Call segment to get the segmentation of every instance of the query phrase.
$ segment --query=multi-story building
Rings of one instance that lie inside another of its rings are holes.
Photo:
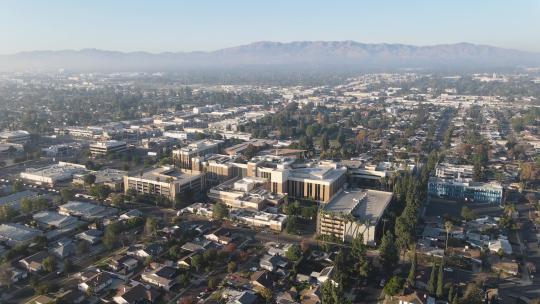
[[[486,183],[482,182],[473,182],[469,180],[447,179],[435,177],[430,177],[428,184],[428,195],[431,197],[435,197],[444,199],[457,200],[468,202],[501,204],[504,196],[504,190],[501,184],[495,181]]]
[[[206,156],[196,157],[192,159],[192,170],[194,171],[205,172],[206,176],[205,177],[208,184],[212,185],[216,185],[223,182],[238,176],[245,176],[245,164],[235,162],[235,158],[226,155],[216,154],[207,154]]]
[[[213,140],[207,139],[192,143],[187,146],[173,151],[173,159],[176,166],[183,169],[187,169],[192,170],[193,157],[200,157],[209,154],[219,153],[222,145],[224,141],[218,140]]]
[[[327,202],[342,189],[346,182],[346,175],[347,169],[343,167],[338,167],[336,163],[323,161],[318,163],[297,163],[297,159],[293,157],[285,157],[267,155],[255,157],[247,163],[246,176],[251,177],[261,177],[270,181],[270,190],[272,193],[285,194],[294,199],[309,200],[320,202]]]
[[[205,190],[205,183],[204,174],[199,172],[194,172],[185,170],[183,171],[170,167],[164,166],[141,173],[137,175],[129,175],[124,176],[124,189],[127,194],[131,190],[139,194],[160,195],[174,201],[178,195],[184,193],[189,189],[194,193],[195,193]]]
[[[323,205],[318,215],[317,226],[317,234],[322,235],[332,236],[344,241],[350,241],[360,234],[362,234],[366,244],[374,244],[378,238],[382,236],[383,231],[385,227],[382,218],[391,203],[393,196],[391,192],[387,192],[374,190],[353,189],[342,191],[329,202]]]
[[[504,197],[504,188],[500,183],[495,181],[487,182],[474,182],[472,178],[473,174],[473,166],[467,165],[462,165],[458,166],[444,163],[445,164],[438,164],[435,170],[435,176],[431,177],[428,182],[428,196],[445,199],[481,203],[501,204]]]
[[[124,152],[127,150],[127,146],[126,142],[122,141],[114,140],[107,140],[109,141],[104,141],[92,143],[90,146],[90,151],[93,156],[101,156],[113,153],[119,153]]]

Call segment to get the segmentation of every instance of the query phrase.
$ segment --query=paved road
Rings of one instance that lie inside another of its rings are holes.
[[[516,303],[516,298],[520,298],[535,299],[540,298],[540,277],[530,274],[528,270],[525,266],[527,262],[533,263],[538,269],[540,266],[540,248],[533,223],[529,220],[530,210],[532,213],[532,207],[522,201],[516,204],[516,207],[519,212],[519,222],[523,225],[521,229],[516,232],[516,237],[518,241],[518,248],[522,253],[523,261],[520,265],[521,277],[517,279],[507,280],[500,284],[500,290],[503,303]]]

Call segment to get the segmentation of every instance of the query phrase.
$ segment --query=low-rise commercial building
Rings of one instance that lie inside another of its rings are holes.
[[[91,203],[76,201],[70,201],[67,203],[59,206],[58,213],[62,215],[67,215],[79,217],[85,219],[98,219],[114,215],[118,212],[115,208],[106,207],[98,205]]]
[[[65,162],[58,162],[60,163],[38,168],[29,168],[24,171],[20,173],[20,177],[25,180],[38,184],[42,185],[44,184],[52,186],[59,182],[64,182],[72,179],[74,174],[84,174],[88,172],[85,166],[77,164]]]
[[[26,144],[30,139],[30,133],[26,131],[22,130],[17,130],[15,131],[10,131],[0,132],[0,142],[3,143]]]
[[[350,189],[341,192],[328,203],[323,206],[319,212],[317,223],[317,234],[322,235],[332,236],[344,241],[351,242],[357,235],[362,234],[366,244],[374,244],[378,238],[382,235],[383,225],[382,217],[392,201],[393,193],[374,190]]]
[[[104,141],[92,143],[90,146],[90,151],[93,157],[94,156],[101,156],[113,153],[121,153],[126,151],[127,150],[127,146],[126,142],[122,141],[114,140],[107,140],[109,141]]]
[[[268,182],[265,178],[249,177],[243,178],[235,178],[225,182],[209,190],[208,196],[213,199],[221,202],[232,208],[260,210],[264,207],[268,199],[275,199],[275,195],[266,189],[268,186]]]
[[[20,210],[20,205],[22,200],[25,199],[33,199],[38,198],[39,194],[36,192],[29,190],[26,190],[18,192],[6,196],[0,197],[0,207],[6,206],[15,210]]]
[[[249,226],[261,228],[268,228],[277,231],[282,231],[285,226],[287,218],[286,214],[278,214],[261,211],[256,211],[236,209],[231,211],[229,215],[231,219],[238,221]]]
[[[84,177],[88,174],[93,174],[96,178],[94,184],[102,184],[110,187],[114,191],[119,191],[123,189],[124,183],[124,176],[128,173],[125,171],[108,168],[101,170],[97,171],[93,171],[85,174],[73,174],[73,183],[79,185],[84,185]]]
[[[4,241],[8,245],[13,247],[14,246],[22,244],[26,244],[30,242],[34,237],[43,235],[41,230],[40,230],[25,226],[20,224],[12,223],[6,224],[0,224],[0,241]]]

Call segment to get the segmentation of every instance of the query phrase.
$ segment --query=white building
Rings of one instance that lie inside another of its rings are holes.
[[[86,173],[87,171],[84,165],[77,164],[65,162],[58,162],[60,163],[38,168],[29,168],[24,172],[20,172],[20,177],[26,180],[37,184],[41,184],[54,185],[58,182],[66,181],[72,179],[73,175],[79,173]]]

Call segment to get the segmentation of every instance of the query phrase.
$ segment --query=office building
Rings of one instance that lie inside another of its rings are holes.
[[[342,241],[351,242],[357,235],[362,234],[366,244],[375,244],[376,240],[382,236],[384,225],[382,218],[385,212],[388,208],[392,200],[393,194],[388,192],[373,190],[355,189],[343,190],[329,202],[323,205],[318,215],[317,224],[317,233],[321,235],[334,236]]]
[[[473,166],[469,165],[454,165],[443,163],[437,165],[435,169],[435,176],[430,177],[428,184],[428,193],[429,197],[434,197],[444,199],[453,200],[476,203],[480,203],[501,204],[504,197],[504,190],[501,184],[495,181],[487,182],[473,182]]]
[[[208,154],[212,154],[219,153],[222,145],[224,141],[218,140],[213,140],[207,139],[192,143],[187,146],[173,151],[173,158],[174,164],[181,169],[185,169],[192,170],[192,158],[204,156]]]
[[[124,189],[127,194],[131,190],[142,195],[160,195],[174,201],[176,197],[184,193],[189,189],[192,193],[197,193],[205,189],[205,181],[203,173],[187,171],[188,170],[183,171],[170,167],[166,166],[157,168],[135,175],[124,176]]]
[[[126,142],[122,141],[114,140],[109,140],[107,141],[103,141],[92,143],[90,146],[90,151],[93,157],[94,156],[102,156],[107,155],[113,153],[121,153],[126,151],[127,150],[127,146]]]

